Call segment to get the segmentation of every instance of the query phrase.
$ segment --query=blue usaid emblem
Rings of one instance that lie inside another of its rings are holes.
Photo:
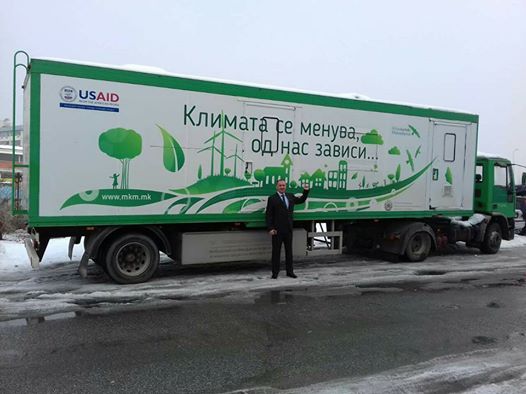
[[[109,92],[97,90],[81,89],[78,90],[71,86],[63,86],[60,91],[60,95],[61,101],[59,105],[62,108],[92,110],[110,112],[119,112],[119,104],[120,96],[115,92]]]

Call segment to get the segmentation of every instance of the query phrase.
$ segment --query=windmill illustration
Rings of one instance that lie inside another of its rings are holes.
[[[243,162],[244,161],[243,158],[238,155],[238,145],[236,145],[235,152],[234,154],[227,157],[225,158],[227,159],[234,158],[234,165],[233,176],[236,177],[237,175],[237,161],[239,160]]]
[[[204,143],[206,144],[211,142],[211,145],[198,151],[198,153],[208,150],[212,151],[211,152],[211,175],[214,175],[214,160],[215,152],[219,153],[220,157],[220,170],[219,175],[224,176],[225,146],[225,136],[229,137],[242,143],[242,140],[235,136],[231,133],[225,130],[225,119],[223,111],[221,113],[221,130],[215,133],[208,139]],[[221,142],[220,148],[215,147],[216,141],[219,137]],[[237,153],[237,145],[236,147],[236,155]]]

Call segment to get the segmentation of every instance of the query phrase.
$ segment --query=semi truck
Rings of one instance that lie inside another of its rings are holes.
[[[23,163],[12,163],[17,181],[13,183],[13,212],[27,214],[31,238],[25,243],[33,267],[38,267],[50,238],[71,237],[69,255],[75,245],[83,241],[84,251],[78,270],[85,277],[89,259],[101,266],[116,283],[137,283],[149,280],[158,268],[161,252],[181,265],[268,259],[271,243],[264,223],[266,200],[274,192],[277,180],[285,180],[289,192],[300,193],[304,184],[311,186],[308,200],[294,210],[294,255],[338,254],[359,247],[375,248],[414,261],[423,261],[431,251],[461,241],[486,253],[497,253],[502,241],[514,238],[514,189],[511,163],[504,158],[488,155],[477,157],[478,115],[467,112],[336,95],[177,75],[160,70],[115,66],[51,59],[31,59],[24,53],[16,53],[14,65],[26,70],[23,86]]]

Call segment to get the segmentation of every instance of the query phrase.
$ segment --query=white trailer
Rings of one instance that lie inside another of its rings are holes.
[[[408,255],[407,245],[415,234],[421,234],[414,253],[408,252],[412,261],[427,257],[430,248],[437,245],[437,232],[453,216],[467,218],[474,213],[475,174],[478,115],[419,106],[344,98],[339,96],[135,71],[122,68],[32,58],[25,83],[24,154],[28,162],[23,179],[22,196],[29,196],[16,207],[27,212],[34,239],[29,248],[37,265],[50,238],[67,235],[77,242],[84,235],[86,251],[81,267],[83,273],[89,257],[105,267],[112,278],[125,283],[147,280],[157,268],[159,249],[182,263],[242,260],[251,256],[251,238],[261,249],[265,203],[278,179],[286,180],[290,192],[300,192],[302,183],[310,183],[311,192],[307,202],[295,210],[297,255],[313,250],[313,237],[327,235],[331,252],[341,252],[343,235],[350,250],[357,238],[356,228],[391,252]],[[184,247],[201,241],[206,234],[219,235],[233,242],[236,253],[221,252],[211,246],[197,257]],[[136,246],[140,251],[131,265],[121,262]],[[508,238],[509,228],[506,216],[499,232]],[[380,231],[382,240],[378,241],[378,221],[391,232]],[[320,221],[329,227],[322,231],[314,225]],[[486,212],[485,225],[492,221],[492,213]],[[484,243],[483,232],[475,242]]]

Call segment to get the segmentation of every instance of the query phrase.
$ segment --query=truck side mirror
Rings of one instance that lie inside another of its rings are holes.
[[[526,172],[523,172],[522,175],[521,179],[521,183],[522,185],[526,185]]]

